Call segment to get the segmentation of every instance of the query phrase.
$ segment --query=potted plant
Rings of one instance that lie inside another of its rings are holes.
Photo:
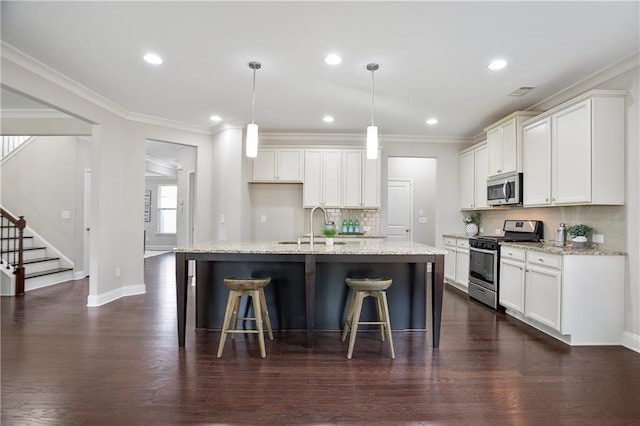
[[[465,232],[469,237],[474,236],[478,234],[479,230],[479,226],[481,219],[481,213],[474,213],[469,216],[463,218],[463,222],[466,224],[465,228]]]
[[[572,240],[572,248],[585,248],[587,245],[587,236],[593,229],[587,225],[581,224],[573,225],[568,228],[567,231]]]
[[[334,238],[337,233],[336,229],[330,228],[325,228],[322,233],[326,236],[325,243],[328,246],[332,246],[334,243]]]

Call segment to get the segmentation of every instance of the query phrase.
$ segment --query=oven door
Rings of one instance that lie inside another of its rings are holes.
[[[489,250],[470,247],[469,251],[470,255],[469,264],[469,281],[476,284],[480,285],[497,293],[498,287],[498,262],[499,252],[496,250]]]

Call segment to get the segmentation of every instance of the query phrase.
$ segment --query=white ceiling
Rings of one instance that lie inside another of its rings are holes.
[[[639,2],[418,2],[308,2],[218,2],[210,1],[188,2],[30,2],[1,1],[2,40],[131,112],[207,127],[215,126],[207,117],[215,113],[232,122],[250,122],[252,72],[247,65],[250,60],[263,63],[256,76],[256,120],[262,132],[363,133],[371,118],[371,76],[365,65],[373,61],[381,65],[375,76],[375,120],[381,135],[413,135],[430,137],[474,137],[487,125],[515,110],[527,109],[564,88],[639,51]],[[486,66],[493,57],[503,57],[510,63],[506,69],[492,73]],[[162,66],[150,66],[141,57],[151,50],[165,58]],[[322,62],[327,53],[338,53],[344,58],[341,65],[331,67]],[[538,87],[520,99],[507,94],[522,86]],[[426,118],[438,117],[439,125],[426,126]],[[331,125],[321,121],[326,113],[336,117]]]

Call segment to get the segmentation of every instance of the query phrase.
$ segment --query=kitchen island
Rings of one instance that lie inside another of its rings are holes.
[[[433,348],[439,347],[443,292],[444,250],[413,242],[389,241],[358,241],[329,246],[318,242],[312,245],[294,242],[254,241],[231,242],[227,241],[213,241],[175,249],[176,270],[178,345],[185,346],[185,329],[187,310],[188,262],[192,260],[196,262],[196,329],[219,328],[227,294],[221,280],[226,276],[272,276],[267,298],[274,308],[269,308],[276,329],[296,329],[302,320],[307,332],[307,346],[312,348],[317,316],[322,329],[339,329],[347,296],[346,277],[383,276],[394,280],[389,295],[393,329],[426,329],[427,301],[427,284],[431,283],[431,324]],[[404,309],[394,309],[394,304]],[[396,291],[396,298],[391,292]]]

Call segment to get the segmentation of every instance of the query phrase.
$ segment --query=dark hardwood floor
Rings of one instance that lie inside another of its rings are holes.
[[[260,359],[256,336],[238,336],[234,344],[228,342],[222,359],[215,358],[220,332],[193,331],[193,287],[191,293],[186,349],[177,346],[174,264],[172,254],[145,259],[147,294],[123,298],[98,308],[87,308],[88,280],[80,280],[29,292],[22,298],[2,297],[1,302],[1,425],[162,425],[185,424],[436,424],[547,425],[566,424],[597,425],[640,424],[640,355],[622,347],[569,347],[529,327],[468,300],[464,294],[448,288],[445,294],[441,347],[433,351],[429,336],[422,332],[394,332],[396,360],[389,360],[385,347],[372,332],[359,333],[352,361],[345,358],[346,348],[337,332],[317,332],[314,350],[306,350],[304,332],[276,332],[274,342],[267,341],[267,359]]]

